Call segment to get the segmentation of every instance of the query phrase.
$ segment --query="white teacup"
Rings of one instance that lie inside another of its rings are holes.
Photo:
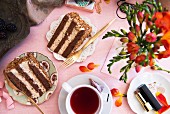
[[[103,107],[103,103],[104,99],[108,99],[106,97],[106,93],[99,93],[99,91],[97,89],[90,85],[79,85],[73,88],[67,83],[65,81],[62,85],[62,87],[66,92],[67,90],[68,94],[66,98],[66,109],[68,113],[69,114],[75,114],[75,113],[72,108],[71,103],[71,98],[73,94],[77,89],[85,87],[89,88],[95,92],[97,94],[99,102],[99,105],[97,111],[93,114],[101,114]],[[104,97],[106,98],[103,98]]]

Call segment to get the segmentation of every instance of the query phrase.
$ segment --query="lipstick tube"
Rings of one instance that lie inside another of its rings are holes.
[[[148,103],[150,102],[146,102],[144,98],[142,96],[139,91],[135,91],[135,95],[138,100],[144,109],[145,110],[148,112],[151,110],[152,110],[152,106]]]
[[[142,85],[138,87],[138,89],[143,97],[146,101],[147,102],[149,102],[151,106],[152,106],[154,110],[158,111],[158,110],[162,108],[160,107],[162,107],[156,99],[148,88],[145,84],[142,84]]]

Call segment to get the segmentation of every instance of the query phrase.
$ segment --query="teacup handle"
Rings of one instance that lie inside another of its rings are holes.
[[[62,85],[62,87],[66,92],[70,93],[72,89],[72,88],[68,83],[64,82]]]
[[[102,91],[101,96],[104,102],[108,102],[109,98],[109,94],[107,93],[103,93]]]

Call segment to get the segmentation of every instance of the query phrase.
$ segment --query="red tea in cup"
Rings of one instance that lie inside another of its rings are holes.
[[[100,102],[98,94],[92,89],[88,87],[82,87],[80,88],[79,88],[73,92],[71,96],[70,103],[72,110],[77,114],[93,114],[98,110]]]

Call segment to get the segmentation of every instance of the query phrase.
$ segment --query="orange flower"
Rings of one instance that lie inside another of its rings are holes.
[[[150,59],[149,64],[149,66],[153,66],[154,64],[154,59],[152,59],[154,58]]]
[[[144,61],[146,59],[146,55],[142,54],[142,55],[137,56],[135,60],[136,63],[140,63]]]
[[[153,19],[156,19],[155,23],[157,27],[161,29],[161,32],[166,33],[169,29],[170,31],[170,12],[156,12],[154,16],[153,15]]]
[[[140,47],[136,44],[132,42],[129,42],[127,45],[128,54],[129,53],[137,53],[139,51]]]
[[[129,40],[126,38],[122,38],[119,40],[123,43],[127,43]]]
[[[151,54],[150,52],[149,54],[149,66],[151,66],[152,67],[155,63],[154,59]]]
[[[162,43],[166,50],[161,52],[158,54],[157,53],[158,59],[165,58],[166,58],[170,56],[170,31],[169,31],[165,33],[161,39],[161,43]]]
[[[169,50],[170,48],[170,31],[166,32],[168,33],[165,33],[161,39],[161,43],[163,44],[166,50]]]
[[[133,42],[136,42],[137,40],[137,39],[133,32],[129,32],[128,35],[129,40]]]
[[[166,58],[170,56],[170,50],[165,50],[167,51],[163,51],[158,54],[157,55],[158,60],[159,59]]]

